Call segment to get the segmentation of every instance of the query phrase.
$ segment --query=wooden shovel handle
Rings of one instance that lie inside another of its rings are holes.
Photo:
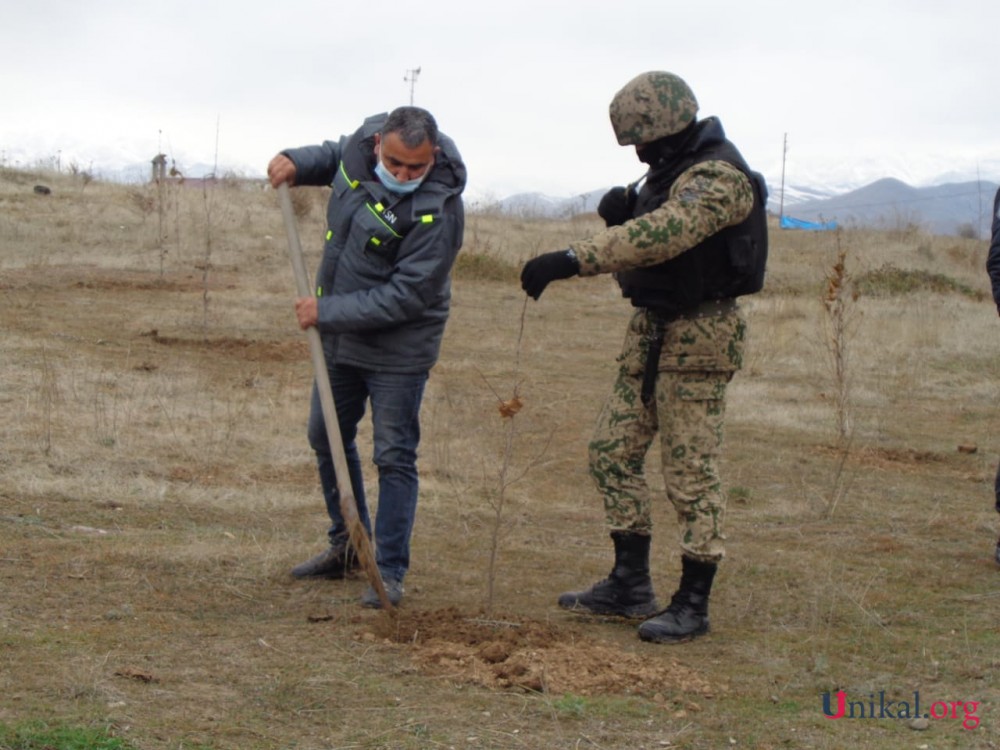
[[[378,595],[384,611],[391,611],[393,607],[389,599],[377,567],[370,540],[358,516],[356,501],[351,483],[333,395],[319,331],[314,325],[306,330],[312,357],[313,367],[325,425],[332,456],[339,495],[339,506],[348,529],[350,540],[369,581]],[[295,278],[298,297],[310,297],[313,293],[308,279],[289,190],[287,183],[281,183],[278,190],[288,241],[291,262]]]

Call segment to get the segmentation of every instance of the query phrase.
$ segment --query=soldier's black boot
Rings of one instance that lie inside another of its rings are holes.
[[[656,612],[658,608],[649,573],[650,536],[631,532],[615,531],[611,534],[615,550],[615,564],[609,576],[585,591],[564,593],[559,596],[558,605],[565,609],[601,615],[610,615],[631,618],[647,617]]]
[[[640,625],[638,631],[639,637],[644,640],[658,643],[683,642],[705,634],[709,631],[708,605],[710,592],[717,567],[715,563],[703,562],[682,555],[682,575],[679,589],[673,596],[670,604],[665,610]]]

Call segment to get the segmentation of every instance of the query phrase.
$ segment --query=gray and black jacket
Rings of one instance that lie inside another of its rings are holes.
[[[429,370],[437,360],[450,306],[450,272],[463,241],[464,209],[461,195],[466,183],[466,168],[453,141],[442,133],[432,170],[414,194],[401,196],[386,189],[375,176],[374,135],[380,132],[388,114],[370,116],[354,134],[318,145],[283,151],[296,166],[296,185],[331,185],[332,191],[327,211],[327,231],[323,256],[316,279],[320,330],[328,365],[341,364],[387,372],[412,373]]]

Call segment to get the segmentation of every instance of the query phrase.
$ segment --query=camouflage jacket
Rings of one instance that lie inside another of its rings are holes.
[[[671,186],[666,200],[657,208],[619,226],[610,227],[588,239],[570,243],[580,264],[580,276],[589,276],[655,265],[667,261],[696,246],[726,227],[737,225],[747,219],[754,205],[754,193],[749,177],[735,166],[720,160],[712,160],[698,163],[681,173]]]

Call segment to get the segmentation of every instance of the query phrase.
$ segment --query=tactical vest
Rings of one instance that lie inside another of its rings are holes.
[[[633,212],[633,218],[649,213],[666,202],[671,187],[682,173],[696,164],[714,160],[725,161],[747,175],[753,187],[754,203],[750,215],[741,223],[724,229],[672,259],[650,267],[632,269],[615,274],[624,295],[634,306],[656,309],[668,317],[682,314],[706,301],[732,298],[757,292],[763,287],[768,248],[766,218],[766,186],[762,175],[751,170],[734,145],[723,137],[680,157],[663,169],[653,171],[639,192]]]

